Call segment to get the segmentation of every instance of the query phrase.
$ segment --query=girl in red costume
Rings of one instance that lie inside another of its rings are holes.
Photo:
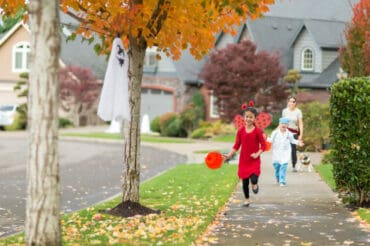
[[[238,171],[238,175],[241,180],[242,178],[243,190],[246,199],[243,205],[244,207],[248,207],[250,203],[249,192],[249,180],[251,181],[253,193],[257,194],[259,189],[258,184],[258,178],[260,174],[260,167],[261,163],[260,156],[265,148],[265,141],[262,130],[256,127],[254,123],[257,116],[257,110],[253,106],[253,102],[250,102],[248,107],[245,105],[242,106],[243,112],[243,116],[246,124],[238,129],[236,136],[235,144],[232,149],[225,157],[226,160],[231,158],[239,149],[241,147],[239,160]]]

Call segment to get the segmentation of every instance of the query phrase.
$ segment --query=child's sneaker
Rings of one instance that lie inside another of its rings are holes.
[[[282,187],[286,186],[286,184],[282,183],[280,183],[281,188]]]

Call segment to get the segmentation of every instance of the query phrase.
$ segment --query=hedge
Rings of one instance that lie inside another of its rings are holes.
[[[332,149],[332,160],[334,177],[337,189],[355,194],[356,198],[356,202],[358,206],[364,206],[368,201],[368,194],[370,189],[369,140],[370,133],[369,129],[370,113],[370,77],[361,77],[357,78],[351,78],[342,80],[334,84],[331,89],[330,106],[330,142]]]

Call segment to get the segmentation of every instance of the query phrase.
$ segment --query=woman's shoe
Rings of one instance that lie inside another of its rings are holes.
[[[242,207],[249,207],[250,205],[250,203],[248,202],[244,202],[242,205]]]
[[[259,190],[259,186],[257,185],[255,186],[257,186],[254,190],[252,185],[252,190],[254,194],[257,194]]]

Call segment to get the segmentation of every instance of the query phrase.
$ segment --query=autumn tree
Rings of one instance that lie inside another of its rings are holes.
[[[277,102],[285,99],[284,87],[277,82],[283,73],[283,68],[280,63],[278,53],[271,54],[265,51],[256,52],[256,47],[254,43],[248,40],[245,40],[237,44],[229,44],[225,49],[216,50],[211,54],[208,62],[204,67],[202,74],[204,80],[204,84],[216,97],[220,117],[227,122],[231,121],[236,114],[240,114],[242,104],[250,100],[257,101],[257,106],[262,106],[266,109],[273,106]]]
[[[122,204],[128,201],[138,203],[139,199],[140,155],[139,121],[140,117],[141,85],[143,70],[143,64],[146,48],[156,46],[157,50],[175,59],[179,58],[183,49],[188,49],[193,56],[199,59],[203,56],[214,46],[215,34],[221,31],[235,33],[233,26],[241,24],[249,16],[256,17],[268,9],[267,5],[272,4],[275,0],[254,0],[244,1],[240,0],[224,1],[202,1],[190,0],[184,1],[150,0],[102,1],[88,1],[62,0],[62,9],[81,23],[75,32],[89,37],[90,32],[100,33],[101,45],[96,47],[102,53],[108,53],[113,38],[117,36],[121,37],[128,51],[129,61],[130,108],[131,114],[130,122],[124,121],[124,133],[125,137],[124,150],[122,196]]]
[[[101,44],[94,47],[102,54],[110,52],[110,46],[114,37],[119,36],[126,46],[129,58],[129,77],[130,93],[129,97],[131,117],[130,121],[124,121],[124,131],[125,139],[124,148],[122,196],[122,206],[126,202],[133,202],[138,204],[139,200],[140,166],[140,132],[139,125],[140,119],[141,85],[143,70],[143,65],[146,48],[156,46],[157,50],[175,59],[179,58],[182,50],[188,49],[193,56],[199,59],[203,56],[213,47],[216,33],[223,31],[235,34],[235,26],[239,25],[249,17],[256,18],[263,12],[268,11],[268,4],[273,4],[275,0],[222,0],[200,1],[194,0],[180,1],[158,0],[115,0],[109,1],[69,0],[61,0],[61,6],[62,10],[79,21],[80,25],[76,27],[76,33],[82,35],[86,38],[92,38],[91,32],[97,33],[100,37]],[[23,0],[0,0],[0,5],[5,11],[14,13],[17,8],[26,4]],[[122,207],[118,204],[117,208]]]
[[[347,27],[345,31],[345,37],[347,42],[346,46],[340,49],[340,59],[343,69],[347,72],[349,77],[370,76],[370,9],[370,0],[361,0],[353,6],[353,14],[352,21]]]
[[[76,66],[68,66],[60,69],[60,74],[59,78],[60,84],[60,104],[63,109],[67,112],[71,112],[73,117],[73,122],[75,126],[80,126],[80,119],[81,113],[90,111],[99,96],[100,90],[98,79],[94,75],[90,69]]]

